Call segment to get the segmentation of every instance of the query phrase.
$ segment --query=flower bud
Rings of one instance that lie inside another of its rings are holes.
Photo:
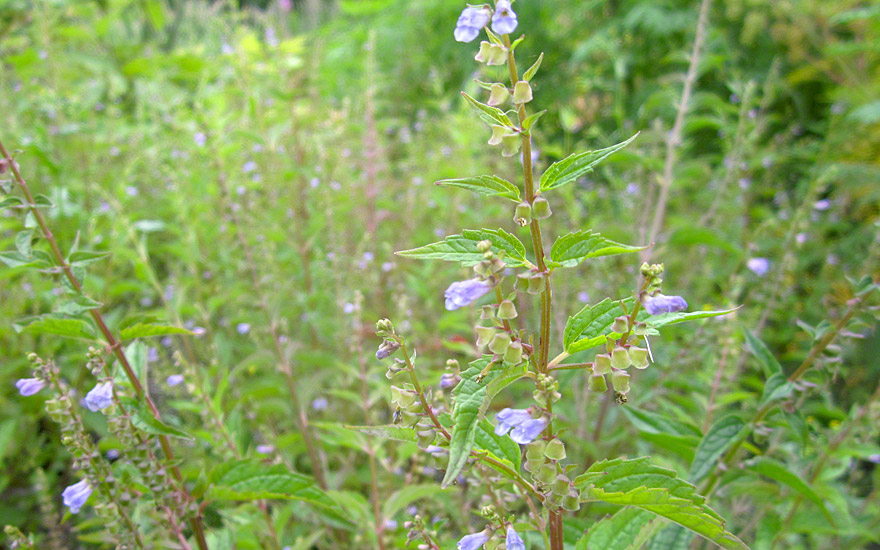
[[[531,205],[527,202],[523,201],[516,206],[514,217],[514,221],[519,225],[523,227],[530,224],[532,220],[532,209]]]
[[[483,320],[492,320],[496,318],[495,311],[495,305],[488,304],[483,306],[482,305],[480,319]]]
[[[564,497],[551,492],[547,497],[545,503],[551,508],[558,508],[562,505]]]
[[[577,490],[571,490],[568,495],[563,498],[562,505],[563,509],[571,512],[578,511],[580,507],[580,496]]]
[[[414,426],[418,422],[419,418],[418,414],[407,411],[401,411],[399,417],[398,424],[404,427],[408,428]]]
[[[504,361],[513,365],[519,364],[522,360],[522,344],[518,341],[511,343],[508,347],[504,355]]]
[[[479,252],[484,253],[488,252],[491,248],[493,243],[489,240],[482,240],[477,243],[477,248]]]
[[[537,196],[534,200],[532,204],[533,210],[533,214],[536,219],[542,220],[550,217],[552,214],[548,200],[542,196]]]
[[[557,469],[554,463],[546,463],[540,468],[534,477],[536,480],[548,485],[552,483],[556,479]]]
[[[388,358],[393,354],[400,348],[400,344],[393,341],[385,340],[379,347],[375,355],[378,360],[382,360]]]
[[[646,335],[648,331],[648,325],[644,322],[637,322],[633,329],[633,332],[635,335],[642,336]]]
[[[395,386],[391,386],[392,400],[392,404],[393,404],[401,408],[406,408],[415,402],[416,398],[415,393],[409,390]]]
[[[509,90],[501,84],[495,83],[490,87],[490,96],[487,102],[488,105],[493,106],[501,105],[507,101],[510,96]]]
[[[536,274],[529,278],[529,282],[527,292],[531,294],[541,294],[545,289],[545,276],[542,274]]]
[[[549,441],[544,453],[547,458],[553,460],[561,460],[565,459],[566,455],[564,444],[560,439],[554,438],[553,440]]]
[[[498,318],[504,320],[508,320],[513,319],[517,317],[517,312],[515,307],[512,301],[508,300],[503,300],[499,305],[497,314]]]
[[[517,134],[509,134],[502,137],[502,156],[507,157],[511,157],[518,154],[522,145],[522,141]]]
[[[620,370],[616,370],[612,372],[612,386],[615,391],[625,395],[630,391],[630,387],[629,382],[630,376],[627,372]]]
[[[390,320],[386,319],[380,319],[377,323],[377,335],[381,337],[385,337],[393,335],[394,330],[393,325]]]
[[[515,84],[513,96],[513,102],[518,105],[530,102],[533,98],[532,89],[528,81],[519,81]]]
[[[571,487],[571,482],[569,478],[563,474],[559,474],[553,482],[551,486],[551,491],[556,494],[566,496],[569,494]]]
[[[539,460],[543,462],[544,452],[547,446],[546,440],[537,439],[530,443],[526,447],[526,456],[527,460],[531,460],[535,461]]]
[[[629,322],[627,316],[618,316],[614,321],[611,328],[612,332],[620,334],[626,333],[629,327]]]
[[[499,273],[507,268],[506,263],[500,258],[495,257],[491,259],[490,266],[490,270],[494,273]]]
[[[649,365],[648,358],[647,349],[634,346],[629,348],[629,354],[634,366],[639,369],[646,369]]]
[[[621,346],[617,346],[612,352],[611,357],[611,364],[614,369],[627,369],[632,363],[627,349]]]
[[[504,332],[497,333],[489,344],[489,348],[492,353],[499,354],[504,354],[511,343],[511,339],[508,333]]]
[[[604,375],[595,374],[590,376],[589,381],[589,390],[593,392],[600,393],[604,393],[607,389],[607,385],[606,380]]]
[[[496,331],[494,327],[475,327],[478,335],[478,339],[476,343],[477,347],[482,347],[488,345],[492,340],[495,335]]]
[[[435,429],[429,429],[421,430],[417,432],[418,444],[419,448],[423,449],[427,447],[432,444],[435,440],[437,435]]]
[[[593,366],[592,371],[594,375],[603,375],[611,372],[611,356],[608,354],[597,354],[595,358]]]

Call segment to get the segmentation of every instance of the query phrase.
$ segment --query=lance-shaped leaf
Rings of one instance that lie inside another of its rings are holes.
[[[763,342],[759,339],[749,330],[744,331],[747,346],[749,350],[758,360],[765,374],[768,378],[775,374],[783,372],[782,368],[772,353]]]
[[[473,106],[480,111],[482,117],[488,124],[497,124],[508,127],[512,127],[514,126],[509,117],[502,110],[482,103],[472,97],[463,91],[462,94],[471,104]]]
[[[582,230],[559,237],[553,245],[551,249],[550,257],[553,263],[566,267],[573,267],[590,258],[637,252],[646,248],[621,244],[607,239],[601,235],[588,230]]]
[[[192,332],[183,328],[165,325],[151,323],[147,324],[139,323],[125,328],[121,330],[120,334],[121,340],[127,340],[139,338],[165,335],[182,334],[193,334]]]
[[[781,372],[777,372],[770,376],[765,383],[761,399],[761,406],[789,397],[795,389],[794,383],[788,381],[787,377]]]
[[[804,481],[794,473],[792,472],[790,468],[774,460],[764,457],[756,457],[747,467],[749,470],[784,484],[796,491],[816,505],[820,510],[831,525],[835,525],[834,520],[821,497]]]
[[[283,464],[268,465],[256,459],[240,459],[221,464],[212,471],[209,477],[211,484],[206,496],[207,500],[239,500],[284,499],[302,500],[319,507],[337,513],[340,517],[344,517],[341,510],[333,500],[316,486],[312,478],[298,473],[292,472]]]
[[[714,422],[703,437],[698,446],[688,474],[688,479],[693,483],[698,483],[715,468],[718,460],[737,439],[740,435],[746,424],[738,415],[727,415]]]
[[[557,188],[575,181],[580,177],[589,172],[597,165],[609,156],[630,144],[638,135],[638,133],[624,142],[599,150],[572,154],[564,159],[555,163],[548,168],[541,177],[540,184],[540,190],[545,191]]]
[[[508,181],[493,175],[484,175],[471,177],[455,179],[449,179],[437,181],[435,185],[450,186],[465,189],[486,196],[499,196],[517,202],[521,201],[520,193],[518,187]]]
[[[646,322],[650,327],[659,328],[668,325],[681,323],[701,319],[721,316],[729,314],[738,310],[741,306],[725,310],[701,311],[664,313],[656,315],[648,315],[643,309],[637,318]]]
[[[419,248],[397,252],[396,254],[401,256],[419,259],[435,259],[460,262],[464,266],[474,265],[484,260],[483,253],[478,250],[477,246],[480,241],[489,240],[495,252],[505,252],[505,261],[509,267],[519,267],[527,264],[525,246],[514,236],[501,229],[483,229],[481,230],[463,230],[462,235],[452,235],[447,237],[442,241],[423,246]]]
[[[605,518],[589,528],[588,532],[577,542],[576,550],[637,550],[661,528],[666,521],[649,512],[633,507],[627,507],[620,510],[613,515]]]
[[[13,328],[20,333],[43,334],[48,334],[71,338],[86,339],[90,340],[95,338],[96,334],[92,325],[85,320],[73,318],[62,318],[58,317],[53,314],[48,314],[40,316],[25,318],[14,323]]]
[[[594,305],[588,305],[573,316],[569,318],[564,331],[564,346],[567,352],[572,354],[604,343],[615,318],[623,314],[619,302],[607,298]],[[634,298],[629,298],[623,301],[627,308],[631,308],[634,302]]]
[[[631,460],[617,459],[597,462],[575,480],[576,486],[582,490],[582,501],[600,501],[614,504],[634,506],[670,520],[696,533],[728,550],[748,550],[747,546],[734,535],[725,530],[722,518],[705,504],[705,498],[697,494],[694,486],[677,477],[676,472],[649,464],[647,456]]]

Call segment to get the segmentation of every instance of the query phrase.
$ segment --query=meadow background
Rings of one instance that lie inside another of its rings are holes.
[[[266,548],[267,520],[285,547],[302,548],[404,548],[412,515],[430,518],[444,549],[475,527],[480,492],[438,487],[445,463],[409,443],[387,441],[345,426],[389,424],[393,414],[385,368],[375,360],[375,320],[386,316],[418,346],[421,378],[437,392],[447,359],[473,360],[475,309],[443,310],[443,291],[468,270],[393,255],[468,228],[502,227],[528,241],[527,231],[512,223],[512,208],[432,185],[439,179],[492,172],[515,181],[514,167],[484,145],[490,135],[458,93],[480,91],[474,80],[496,70],[474,64],[475,46],[453,42],[452,31],[463,4],[457,1],[365,0],[253,2],[166,0],[0,0],[0,137],[34,191],[54,205],[43,210],[60,245],[108,253],[89,266],[84,286],[116,332],[145,322],[187,327],[194,334],[141,338],[124,344],[165,420],[193,437],[174,441],[182,473],[197,487],[213,464],[235,456],[252,457],[319,477],[349,523],[297,501],[273,501],[267,517],[254,502],[212,502],[204,511],[212,548]],[[673,175],[665,218],[649,255],[666,266],[665,284],[697,310],[743,306],[734,314],[666,332],[652,349],[658,366],[643,373],[626,406],[590,394],[580,372],[562,372],[568,453],[585,464],[602,457],[651,455],[656,463],[686,473],[702,434],[724,412],[753,413],[763,388],[761,361],[746,346],[747,333],[761,340],[787,373],[795,369],[869,279],[880,276],[880,3],[854,0],[729,0],[711,3],[688,109],[680,124],[680,142],[669,146],[695,39],[700,2],[692,0],[519,0],[515,5],[527,42],[517,52],[526,64],[544,52],[543,68],[534,81],[537,109],[549,109],[536,132],[538,171],[575,151],[603,148],[642,132],[635,142],[556,196],[552,222],[558,233],[591,226],[617,242],[647,245],[664,173]],[[775,471],[731,463],[710,503],[753,549],[878,548],[880,461],[877,394],[880,365],[875,296],[817,361],[782,414],[768,419],[745,445],[748,456],[770,459],[810,485],[810,494]],[[89,335],[68,338],[27,327],[38,314],[75,318],[84,311],[64,300],[61,280],[4,254],[0,283],[0,521],[34,535],[39,548],[107,548],[105,522],[88,510],[67,516],[58,495],[77,478],[57,425],[45,415],[43,398],[19,396],[15,381],[30,376],[28,352],[54,360],[69,385],[83,395],[93,384],[86,368]],[[634,254],[590,263],[555,279],[556,315],[552,333],[560,339],[567,317],[583,304],[632,292],[640,263]],[[22,212],[7,207],[0,211],[0,250],[21,251]],[[100,412],[82,416],[101,453],[125,454]],[[593,506],[566,520],[573,545],[584,528],[614,508]],[[301,435],[304,417],[321,449],[316,472]],[[374,458],[381,511],[370,507],[370,455]],[[184,384],[168,385],[171,375],[184,375]],[[137,477],[120,463],[116,475]]]

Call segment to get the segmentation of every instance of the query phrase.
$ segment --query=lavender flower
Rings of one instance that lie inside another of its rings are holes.
[[[272,445],[266,444],[262,444],[264,445],[258,445],[256,448],[257,453],[262,454],[270,454],[274,452],[276,448]]]
[[[184,382],[184,376],[180,374],[176,374],[166,377],[166,383],[170,386],[174,387]]]
[[[489,23],[490,17],[490,12],[487,8],[473,7],[468,6],[464,9],[457,21],[454,36],[455,40],[461,42],[470,42],[477,38],[481,30]]]
[[[512,9],[509,0],[498,0],[494,14],[492,18],[492,30],[499,34],[507,34],[511,33],[517,28],[518,22],[516,13]]]
[[[496,414],[496,420],[497,424],[495,430],[495,434],[500,436],[506,434],[512,429],[518,426],[524,422],[532,419],[531,413],[526,409],[518,409],[506,408]]]
[[[194,142],[195,142],[197,146],[201,147],[205,146],[206,142],[206,134],[203,132],[197,132],[194,136]]]
[[[476,278],[463,281],[458,281],[451,284],[445,292],[445,306],[447,310],[452,311],[464,306],[467,306],[487,293],[491,290],[491,285],[487,282]]]
[[[85,397],[84,401],[89,410],[96,412],[105,409],[113,404],[113,389],[111,381],[104,383],[98,383]]]
[[[45,382],[37,378],[28,378],[26,379],[21,379],[16,382],[16,387],[22,396],[30,396],[35,394],[42,390],[45,386]]]
[[[687,302],[680,296],[668,296],[661,294],[646,297],[642,301],[646,311],[651,315],[657,315],[663,313],[671,313],[685,310],[688,306]]]
[[[516,427],[510,432],[510,436],[513,441],[519,444],[529,444],[543,432],[547,425],[547,420],[543,418],[537,419],[530,419],[522,423]]]
[[[746,263],[747,268],[758,276],[762,277],[768,272],[770,267],[770,263],[768,259],[761,257],[756,258],[750,258]]]
[[[506,531],[505,548],[507,550],[525,550],[526,548],[523,540],[518,534],[513,527],[514,526],[509,526]]]
[[[318,397],[312,401],[312,408],[317,411],[327,410],[329,403],[327,398],[323,397]]]
[[[457,550],[477,550],[483,547],[485,543],[489,540],[489,536],[484,532],[475,533],[467,535],[461,538],[457,544]]]
[[[62,496],[64,505],[69,507],[72,514],[77,514],[81,508],[87,501],[93,490],[89,485],[86,479],[69,486],[63,491]]]
[[[440,383],[440,387],[444,389],[449,389],[454,387],[460,382],[461,378],[457,374],[453,373],[444,373],[441,378]]]
[[[240,334],[244,335],[250,332],[252,326],[248,323],[239,323],[236,328],[237,332]]]

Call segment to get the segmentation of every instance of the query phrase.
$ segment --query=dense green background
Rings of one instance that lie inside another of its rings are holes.
[[[204,463],[224,458],[189,387],[168,388],[164,377],[184,370],[176,353],[184,354],[208,394],[217,397],[226,427],[249,456],[261,442],[278,447],[277,461],[308,472],[291,405],[271,352],[266,310],[284,335],[305,403],[326,397],[328,408],[309,411],[328,455],[332,484],[355,516],[369,514],[363,437],[340,426],[388,423],[391,415],[384,369],[373,360],[375,318],[390,317],[418,347],[423,379],[435,386],[449,357],[470,360],[474,310],[443,311],[442,290],[468,273],[453,266],[399,259],[392,254],[468,228],[503,227],[528,242],[527,231],[514,227],[511,207],[430,184],[438,179],[494,172],[515,181],[519,166],[484,144],[490,133],[460,98],[459,90],[480,93],[472,79],[503,79],[505,68],[486,68],[472,61],[476,46],[452,41],[461,1],[352,0],[297,2],[290,12],[275,2],[203,2],[176,0],[0,0],[0,140],[13,150],[30,185],[56,203],[47,216],[64,251],[74,244],[111,253],[109,259],[90,267],[85,286],[115,329],[142,315],[206,330],[204,336],[164,342],[153,338],[144,374],[165,416],[199,434],[195,443],[180,448],[184,472],[196,478]],[[635,381],[629,405],[705,430],[710,391],[717,371],[721,381],[711,414],[753,410],[763,385],[759,367],[744,347],[744,331],[755,331],[789,371],[803,361],[813,338],[802,328],[837,319],[855,290],[848,278],[879,277],[880,193],[880,3],[853,0],[728,0],[714,3],[677,161],[667,219],[651,256],[666,264],[665,287],[699,309],[744,305],[732,316],[666,332],[653,345],[658,364]],[[574,151],[604,147],[641,132],[635,144],[551,199],[550,236],[588,226],[619,242],[644,245],[694,38],[699,2],[688,0],[521,0],[515,5],[526,40],[516,52],[524,66],[545,52],[532,108],[548,110],[535,134],[538,170]],[[812,503],[800,506],[777,548],[877,548],[877,412],[854,424],[848,419],[875,389],[880,372],[880,341],[867,317],[823,357],[807,379],[816,384],[791,404],[803,427],[779,415],[748,446],[749,453],[771,456],[804,478],[844,425],[852,429],[831,454],[814,488],[841,519],[832,528]],[[0,519],[31,533],[61,532],[69,547],[97,547],[101,527],[84,513],[61,524],[59,491],[77,477],[39,398],[20,397],[12,384],[28,374],[27,352],[54,358],[71,384],[84,393],[94,384],[84,366],[87,343],[13,330],[15,320],[58,309],[58,277],[5,267],[0,275]],[[652,432],[614,406],[596,431],[601,403],[586,390],[581,373],[562,374],[571,461],[651,454],[658,463],[685,473],[698,438]],[[411,445],[388,443],[379,450],[380,492],[389,499],[405,480],[424,489],[418,513],[442,518],[439,538],[448,546],[478,525],[479,492],[430,489],[443,466]],[[769,548],[793,500],[791,488],[736,467],[711,503],[753,549]],[[582,303],[627,295],[636,284],[638,260],[625,255],[555,277],[555,335]],[[216,547],[257,548],[257,507],[207,508]],[[313,533],[322,520],[300,505],[279,503],[273,517],[286,544]],[[0,212],[0,250],[14,249],[22,218],[7,209]],[[608,511],[597,507],[566,520],[573,537]],[[400,525],[385,535],[403,548],[408,501],[387,514]],[[372,547],[369,516],[349,547]],[[760,277],[745,267],[755,256],[770,259],[770,271]],[[96,436],[107,433],[102,415],[85,414]],[[500,406],[526,403],[526,388],[501,400]],[[368,411],[360,395],[362,370],[367,374]],[[101,450],[115,448],[113,438],[102,438]]]

